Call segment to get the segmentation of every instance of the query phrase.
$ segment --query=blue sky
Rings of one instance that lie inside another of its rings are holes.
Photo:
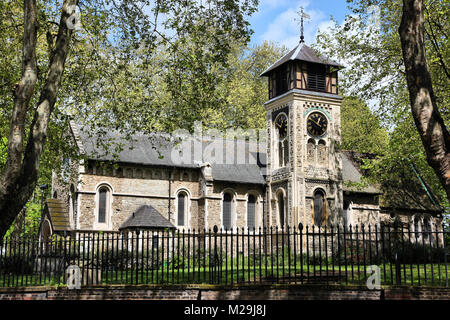
[[[260,0],[259,9],[249,20],[254,33],[251,40],[251,44],[256,45],[260,44],[265,40],[277,42],[291,49],[297,45],[300,35],[300,24],[294,19],[299,17],[296,13],[302,5],[305,9],[305,12],[312,17],[305,25],[305,42],[309,45],[313,43],[318,29],[325,30],[330,24],[330,17],[331,15],[341,23],[344,19],[345,15],[351,13],[348,9],[346,0]]]

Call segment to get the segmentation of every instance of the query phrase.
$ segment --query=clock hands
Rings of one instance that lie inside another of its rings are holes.
[[[314,114],[308,117],[308,131],[313,135],[322,135],[326,130],[327,125],[327,121],[322,117],[320,115]]]
[[[319,126],[321,126],[320,124],[320,120],[319,118],[319,122],[314,121],[312,118],[309,120],[313,122]]]
[[[279,128],[283,128],[281,127],[285,124],[282,122],[283,123],[276,122],[276,124]]]

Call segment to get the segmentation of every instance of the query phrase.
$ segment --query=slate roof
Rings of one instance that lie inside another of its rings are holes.
[[[133,141],[129,142],[119,134],[111,131],[101,132],[105,139],[97,139],[95,135],[86,130],[82,130],[79,125],[73,123],[70,125],[78,127],[76,131],[79,138],[79,144],[83,149],[88,157],[93,160],[108,161],[114,160],[118,162],[134,164],[200,169],[200,163],[192,161],[188,164],[179,164],[172,161],[171,155],[174,142],[170,142],[168,134],[160,133],[156,133],[148,135],[138,134],[133,136]],[[242,164],[238,162],[237,157],[233,158],[234,164],[222,164],[212,163],[211,166],[212,177],[216,181],[264,185],[266,172],[266,151],[255,152],[257,146],[253,145],[249,148],[249,143],[241,140],[240,143],[245,143],[246,157],[246,164]],[[344,152],[342,157],[343,161],[343,180],[359,183],[362,176],[362,174],[357,163],[349,159],[349,154]],[[109,140],[111,144],[122,142],[124,149],[116,154],[116,158],[106,152],[100,142]],[[344,186],[344,191],[375,194],[380,194],[379,190],[373,186],[368,186],[364,188],[348,187]],[[226,157],[232,154],[234,147],[235,154],[238,149],[237,140],[235,143],[225,144],[223,154],[225,163]],[[214,140],[205,138],[202,142],[204,151]],[[261,145],[259,150],[265,150]]]
[[[164,133],[142,134],[133,135],[131,140],[127,140],[119,133],[112,131],[101,132],[101,139],[97,139],[100,135],[93,134],[91,130],[82,129],[80,125],[71,122],[71,125],[77,134],[78,144],[82,149],[89,159],[103,161],[113,161],[134,164],[197,169],[200,168],[201,163],[208,162],[208,158],[201,161],[195,161],[193,153],[195,147],[191,140],[191,153],[189,163],[179,163],[173,161],[172,156],[176,141],[170,140],[170,136]],[[265,184],[265,152],[257,152],[258,146],[242,140],[227,140],[222,147],[223,159],[222,163],[229,163],[227,157],[233,154],[236,155],[242,146],[245,145],[246,159],[239,159],[235,156],[232,160],[232,164],[217,164],[219,161],[211,163],[211,167],[213,179],[219,181],[227,181],[239,183],[260,184]],[[205,138],[202,142],[203,155],[208,154],[207,148],[219,140]],[[110,144],[109,149],[104,147],[102,144]],[[118,144],[122,150],[115,148]],[[245,163],[238,162],[240,160]]]
[[[260,76],[268,76],[269,73],[286,62],[292,60],[296,60],[327,65],[332,66],[339,68],[343,68],[342,65],[326,57],[318,55],[315,51],[303,43],[299,43],[297,46],[263,72]]]
[[[71,230],[69,218],[69,215],[67,207],[63,200],[59,199],[47,199],[45,206],[45,211],[50,221],[54,232],[72,231]]]
[[[164,229],[166,228],[173,229],[177,228],[173,224],[161,215],[155,208],[150,205],[143,205],[131,214],[119,228],[119,230],[134,229]]]
[[[398,176],[402,177],[402,179],[390,181],[382,186],[383,191],[383,195],[380,199],[380,205],[382,208],[394,208],[398,210],[423,210],[428,211],[441,212],[442,208],[439,201],[434,194],[431,188],[421,176],[419,172],[415,174],[412,168],[400,166],[396,168]],[[418,179],[422,179],[422,182]]]
[[[118,161],[126,163],[130,163],[148,165],[154,165],[171,166],[195,168],[199,166],[192,163],[184,164],[174,163],[171,159],[171,152],[175,145],[175,141],[170,141],[170,136],[163,133],[145,135],[141,133],[134,134],[131,139],[127,139],[121,134],[115,131],[103,131],[93,134],[91,130],[82,129],[79,125],[75,125],[78,127],[78,132],[85,154],[92,159],[103,161]]]
[[[212,168],[212,175],[214,180],[240,183],[265,184],[265,177],[264,179],[265,172],[265,168],[261,168],[256,165],[232,165],[222,164],[220,165],[216,164],[211,166]]]
[[[372,185],[365,185],[367,186],[359,185],[352,185],[352,182],[356,184],[361,183],[361,178],[363,177],[363,173],[359,166],[362,164],[357,161],[357,155],[361,155],[351,151],[344,151],[340,153],[342,154],[343,181],[344,179],[343,190],[349,192],[361,193],[374,194],[380,194],[382,193],[376,186]]]

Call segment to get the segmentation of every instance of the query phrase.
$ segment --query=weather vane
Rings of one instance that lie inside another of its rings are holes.
[[[300,31],[301,35],[300,36],[300,43],[304,43],[304,19],[310,19],[310,15],[306,14],[303,7],[300,7],[300,11],[298,12],[297,12],[300,17],[300,22],[301,26]],[[295,20],[297,20],[296,18]]]

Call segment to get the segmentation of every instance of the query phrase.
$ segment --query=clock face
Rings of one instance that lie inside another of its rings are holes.
[[[276,119],[275,124],[275,126],[279,133],[279,136],[282,140],[287,134],[287,119],[285,115],[281,115]]]
[[[318,112],[313,112],[308,116],[307,121],[307,129],[308,133],[314,136],[321,136],[326,133],[327,127],[327,123],[328,123],[326,118],[322,113]]]

